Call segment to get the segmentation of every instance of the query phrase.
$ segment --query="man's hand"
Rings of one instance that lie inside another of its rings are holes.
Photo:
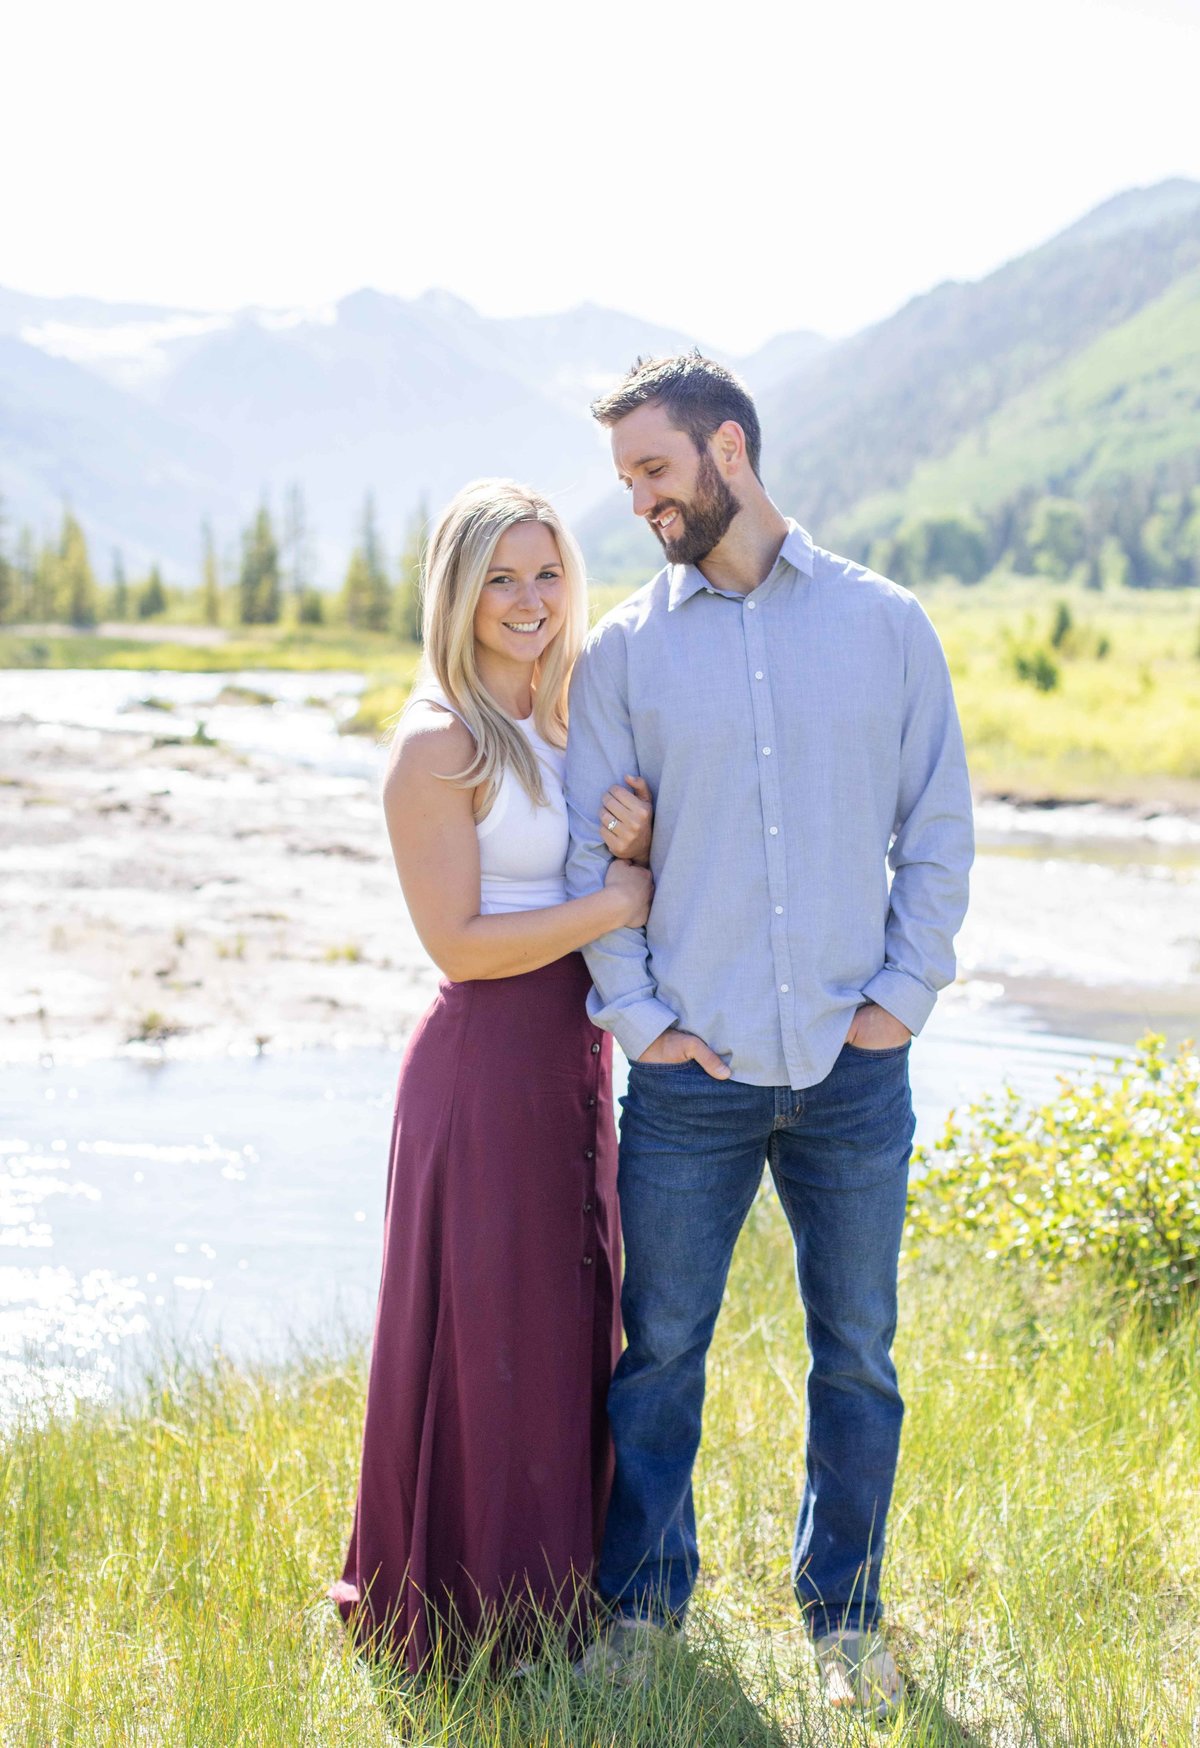
[[[912,1034],[904,1024],[885,1009],[870,1001],[857,1010],[844,1042],[865,1050],[894,1048],[910,1041]]]
[[[693,1034],[672,1028],[663,1032],[637,1059],[639,1063],[669,1065],[694,1060],[713,1078],[720,1080],[730,1078],[730,1069],[704,1040]]]

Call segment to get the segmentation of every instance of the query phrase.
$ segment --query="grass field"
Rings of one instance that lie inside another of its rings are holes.
[[[1200,806],[1200,600],[1194,592],[1097,592],[1014,578],[969,588],[950,583],[929,587],[920,595],[947,647],[976,786],[984,792],[1053,798],[1095,798]],[[369,679],[358,713],[348,726],[357,732],[380,733],[403,704],[416,669],[419,651],[384,635],[329,629],[257,631],[254,636],[232,635],[216,647],[91,636],[64,637],[0,634],[0,666],[100,667],[226,671],[241,669],[355,670]],[[1017,662],[1040,652],[1052,663],[1056,678],[1049,690],[1018,676]],[[622,588],[595,587],[592,605],[597,616],[623,597]],[[1049,640],[1060,603],[1070,612],[1072,627],[1057,648]]]
[[[705,1571],[685,1650],[668,1658],[651,1693],[579,1690],[562,1665],[547,1664],[534,1679],[492,1679],[480,1670],[458,1688],[373,1679],[352,1657],[323,1589],[339,1569],[355,1486],[364,1376],[359,1352],[300,1355],[279,1370],[165,1368],[137,1401],[18,1432],[0,1448],[2,1497],[0,1741],[15,1748],[125,1748],[160,1743],[212,1748],[355,1748],[401,1742],[483,1748],[813,1748],[886,1739],[898,1748],[1185,1748],[1200,1738],[1200,1543],[1196,1457],[1200,1444],[1200,1327],[1194,1315],[1159,1333],[1085,1287],[1054,1296],[945,1252],[906,1277],[899,1357],[909,1409],[886,1571],[892,1638],[913,1690],[905,1720],[884,1736],[822,1707],[789,1593],[786,1558],[801,1472],[803,1341],[786,1231],[773,1199],[757,1203],[738,1253],[712,1361],[697,1503]]]

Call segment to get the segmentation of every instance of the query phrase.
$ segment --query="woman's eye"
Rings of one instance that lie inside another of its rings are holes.
[[[547,570],[539,574],[538,581],[546,581],[553,582],[558,580],[558,573],[553,570]]]
[[[499,576],[488,579],[490,586],[510,586],[512,579],[506,576]]]

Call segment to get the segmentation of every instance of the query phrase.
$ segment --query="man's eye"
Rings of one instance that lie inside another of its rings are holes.
[[[665,470],[663,466],[647,469],[647,476],[654,478],[659,477]]]

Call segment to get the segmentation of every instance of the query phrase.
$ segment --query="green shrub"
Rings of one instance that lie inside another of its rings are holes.
[[[943,1136],[930,1153],[918,1149],[917,1162],[927,1168],[915,1188],[908,1235],[915,1250],[931,1239],[966,1239],[994,1260],[1037,1263],[1055,1280],[1084,1265],[1098,1268],[1118,1290],[1166,1311],[1200,1288],[1200,1059],[1187,1044],[1168,1062],[1162,1037],[1148,1036],[1118,1080],[1088,1084],[1062,1079],[1061,1093],[1047,1104],[1027,1109],[1012,1091],[969,1108],[967,1126],[959,1127],[952,1112]]]
[[[1012,656],[1013,668],[1017,678],[1031,684],[1039,691],[1048,692],[1055,690],[1059,684],[1060,672],[1058,665],[1046,650],[1040,647],[1030,650],[1017,649]]]

